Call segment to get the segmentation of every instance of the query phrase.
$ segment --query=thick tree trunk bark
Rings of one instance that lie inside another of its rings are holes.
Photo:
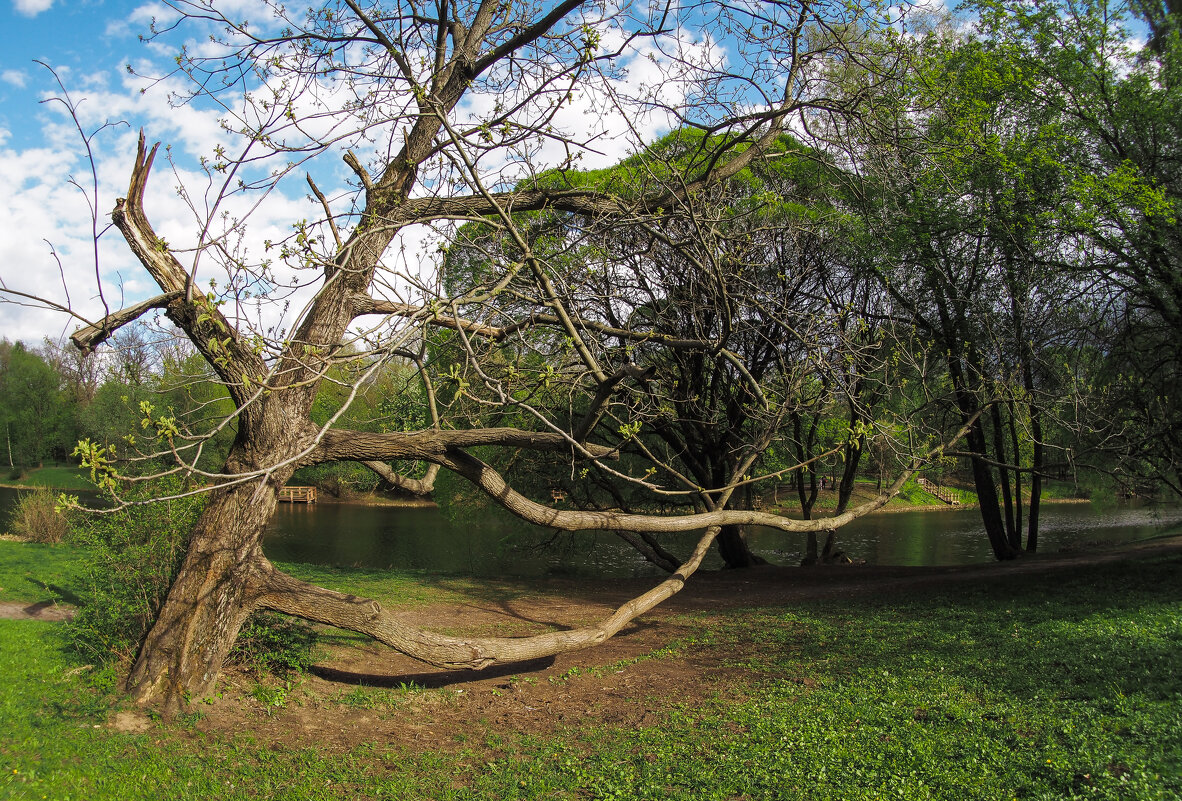
[[[258,570],[264,563],[261,545],[262,534],[276,507],[278,485],[272,481],[261,487],[257,481],[214,492],[193,532],[184,561],[155,622],[126,681],[126,689],[136,703],[154,708],[167,716],[182,710],[190,700],[211,693],[224,660],[235,641],[241,626],[256,604]]]

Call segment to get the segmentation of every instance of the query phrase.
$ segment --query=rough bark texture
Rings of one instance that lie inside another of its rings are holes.
[[[259,569],[264,563],[259,536],[275,509],[277,484],[254,482],[214,492],[195,528],[182,567],[125,683],[130,696],[139,703],[156,706],[165,714],[180,712],[191,699],[210,694],[217,680],[223,660],[235,642],[240,627],[255,605]]]

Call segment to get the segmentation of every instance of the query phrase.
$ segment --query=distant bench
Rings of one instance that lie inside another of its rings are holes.
[[[317,499],[317,488],[314,486],[285,486],[280,489],[279,494],[279,501],[293,503],[315,503]]]

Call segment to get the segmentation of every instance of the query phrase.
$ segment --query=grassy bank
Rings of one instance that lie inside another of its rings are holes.
[[[95,491],[95,485],[91,482],[88,471],[75,467],[51,467],[38,468],[20,468],[11,470],[4,468],[0,475],[0,486],[15,488],[24,488],[45,487],[58,490],[71,491]]]
[[[908,481],[900,492],[883,507],[883,511],[898,511],[928,508],[955,508],[926,490],[914,481]],[[796,490],[782,489],[774,493],[766,493],[760,497],[765,509],[792,516],[799,516],[801,507]],[[813,507],[814,514],[823,516],[832,513],[837,507],[838,493],[830,483],[826,489],[819,489]],[[876,482],[869,480],[859,480],[852,491],[849,506],[853,507],[875,498],[879,491]],[[970,490],[960,489],[960,506],[974,506],[979,502],[976,494]]]
[[[1182,792],[1182,560],[1172,557],[1076,568],[1070,574],[1016,574],[940,590],[914,586],[875,595],[759,608],[685,611],[652,624],[677,629],[674,645],[643,655],[650,668],[712,670],[714,690],[692,700],[657,681],[636,682],[618,703],[651,711],[645,724],[611,724],[611,716],[575,716],[529,736],[484,710],[451,735],[446,746],[415,747],[380,734],[344,749],[325,746],[308,734],[262,736],[266,704],[299,703],[312,710],[370,716],[389,732],[414,725],[440,704],[459,704],[457,690],[341,688],[334,696],[315,699],[299,695],[300,678],[288,681],[287,699],[259,695],[259,710],[233,735],[201,732],[197,714],[170,724],[155,722],[139,734],[111,727],[116,699],[90,687],[70,655],[62,625],[0,619],[0,797],[37,799],[228,798],[337,799],[558,798],[872,799],[1175,799]],[[373,571],[327,571],[304,566],[300,576],[348,591],[450,606],[543,591],[545,587],[511,584],[495,586]],[[0,585],[70,582],[70,548],[33,549],[16,569],[10,565],[24,545],[0,541]],[[580,658],[584,668],[523,679],[596,690],[623,687],[632,663],[605,664],[593,649]]]

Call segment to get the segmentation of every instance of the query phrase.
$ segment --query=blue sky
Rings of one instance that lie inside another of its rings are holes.
[[[30,120],[45,113],[38,102],[48,92],[56,92],[53,76],[34,61],[40,60],[54,67],[66,79],[90,79],[104,74],[113,81],[129,59],[143,57],[145,45],[139,41],[131,23],[142,4],[117,0],[87,0],[83,2],[53,2],[49,0],[21,0],[6,3],[3,12],[3,46],[0,50],[0,129],[7,133],[9,146],[25,147],[35,142],[38,126],[29,124]],[[80,94],[85,95],[83,87],[78,85]]]
[[[152,85],[126,71],[130,62],[149,74],[167,73],[180,40],[154,45],[139,41],[154,16],[168,13],[152,3],[120,1],[3,0],[3,46],[0,50],[0,184],[7,189],[0,196],[0,277],[7,288],[45,297],[93,322],[105,308],[117,309],[156,293],[115,230],[102,234],[96,256],[92,233],[92,218],[102,230],[116,198],[125,194],[139,128],[171,149],[169,158],[159,157],[147,190],[153,226],[170,242],[191,241],[202,220],[175,192],[177,184],[203,186],[206,177],[197,170],[197,158],[210,153],[220,138],[216,111],[191,107],[174,109],[167,103],[168,84]],[[0,303],[0,337],[37,343],[45,336],[60,341],[82,323],[81,319],[15,299],[17,303]],[[78,108],[85,131],[91,131],[108,121],[125,123],[104,131],[93,142],[99,187],[94,198],[90,164],[84,156],[81,139],[61,104],[40,102],[60,92],[55,77],[35,60],[52,65]],[[261,236],[281,237],[291,221],[309,216],[301,195],[277,195],[255,227]],[[230,0],[228,6],[262,5],[251,0]]]
[[[197,164],[227,138],[217,121],[224,112],[210,107],[170,107],[167,92],[180,86],[176,79],[155,84],[127,72],[129,62],[142,74],[166,74],[181,43],[205,47],[204,30],[189,28],[157,44],[140,42],[153,16],[168,17],[168,9],[154,3],[113,0],[0,0],[4,46],[0,48],[0,188],[0,278],[5,288],[45,298],[78,314],[74,317],[6,295],[11,302],[0,302],[0,337],[32,343],[66,337],[84,321],[99,320],[104,308],[117,309],[158,293],[115,231],[105,230],[96,249],[91,225],[102,231],[116,199],[125,194],[140,128],[172,149],[158,158],[148,187],[147,206],[154,227],[184,261],[185,246],[195,252],[216,190]],[[619,60],[629,73],[580,90],[555,119],[555,124],[584,136],[594,136],[595,147],[580,164],[587,168],[606,166],[633,148],[652,141],[673,123],[670,115],[622,116],[608,96],[658,96],[673,106],[685,99],[675,70],[649,39],[628,48]],[[247,245],[251,258],[262,258],[262,242],[289,236],[293,221],[321,216],[299,172],[255,209],[242,197],[216,208],[251,216]],[[85,158],[78,132],[60,104],[39,102],[59,91],[54,76],[33,61],[40,59],[53,66],[77,105],[84,130],[92,131],[108,120],[127,123],[106,130],[93,141],[98,190],[92,191],[91,163]],[[689,63],[726,62],[726,43],[691,23],[670,41],[684,52]],[[399,270],[414,278],[429,270],[440,234],[421,229],[407,233]],[[332,153],[323,166],[315,167],[317,181],[329,196],[340,196],[346,209],[349,172]],[[493,113],[496,97],[471,93],[457,112],[475,121]],[[226,271],[204,255],[194,256],[199,283],[227,280]],[[259,0],[219,0],[219,6],[247,18],[259,15]],[[539,151],[539,169],[567,157],[562,144],[549,143]],[[489,168],[503,180],[515,180],[515,163],[507,157]],[[618,0],[644,13],[644,0]],[[178,194],[176,187],[186,186],[187,198]]]
[[[0,195],[0,279],[7,289],[42,297],[78,313],[76,318],[8,295],[9,303],[0,302],[0,337],[34,343],[47,336],[60,341],[85,321],[99,320],[103,308],[117,309],[158,293],[114,230],[106,230],[95,249],[91,221],[102,230],[116,198],[125,194],[139,128],[171,148],[168,159],[158,157],[148,188],[147,209],[156,231],[176,249],[195,245],[210,201],[208,177],[197,168],[197,160],[226,139],[218,124],[219,110],[207,107],[172,108],[167,101],[168,83],[155,85],[127,72],[129,62],[147,74],[167,73],[183,37],[173,34],[166,43],[146,44],[139,40],[154,15],[167,18],[168,9],[148,3],[95,0],[73,4],[52,0],[10,0],[3,5],[4,48],[0,48],[0,184],[8,190]],[[320,208],[310,208],[302,172],[250,213],[253,255],[259,259],[263,240],[279,241],[290,234],[292,221],[320,216]],[[626,125],[599,96],[588,96],[564,109],[567,125],[583,133],[599,125],[606,129],[584,166],[606,166],[625,152]],[[96,198],[79,136],[61,104],[38,102],[58,91],[53,75],[35,63],[38,58],[53,66],[79,108],[84,130],[92,130],[109,120],[128,123],[105,131],[93,142],[99,185]],[[405,234],[401,268],[406,275],[421,275],[437,255],[438,234],[422,228]],[[627,55],[633,69],[623,86],[639,81],[631,90],[643,95],[645,85],[667,93],[672,86],[660,78],[659,53],[642,53],[639,46]],[[327,194],[344,191],[348,172],[338,158],[330,158],[315,174]],[[471,94],[459,112],[476,118],[492,112],[495,98]],[[255,0],[226,0],[218,5],[248,18],[263,5]],[[652,119],[630,133],[651,141],[669,122]],[[198,270],[200,284],[227,278],[205,259]],[[205,46],[201,30],[189,28],[182,32],[193,47]],[[511,180],[511,161],[496,168]],[[189,200],[177,195],[178,185],[188,186]]]

